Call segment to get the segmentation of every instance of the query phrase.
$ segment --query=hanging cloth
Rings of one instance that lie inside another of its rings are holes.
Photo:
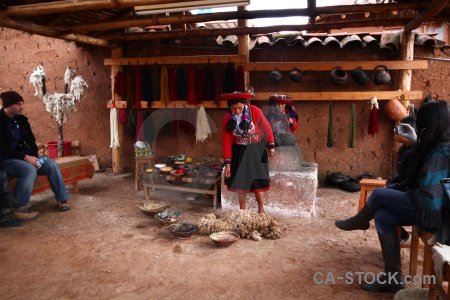
[[[190,104],[196,104],[197,100],[196,99],[196,87],[195,76],[195,72],[192,66],[191,65],[188,69],[187,74],[187,103]]]
[[[120,109],[119,114],[119,124],[125,125],[126,123],[127,125],[128,120],[128,116],[126,112],[126,109]]]
[[[370,100],[371,105],[371,109],[370,114],[368,126],[368,132],[372,137],[379,132],[378,115],[378,111],[379,107],[378,104],[377,99],[378,98],[374,97]]]
[[[144,139],[144,127],[143,129],[144,117],[143,113],[140,109],[139,111],[137,111],[136,131],[136,141],[143,141]]]
[[[115,149],[119,148],[120,146],[118,128],[118,112],[115,106],[110,110],[110,125],[111,135],[110,144],[110,148]]]
[[[226,93],[231,93],[235,91],[236,91],[235,86],[235,73],[234,64],[229,61],[225,69],[225,74],[223,82],[223,92]]]
[[[204,99],[202,100],[207,100],[209,101],[214,100],[215,96],[214,74],[212,66],[208,61],[208,63],[206,67],[204,79],[205,79],[204,84]]]
[[[152,73],[151,78],[152,82],[153,100],[155,100],[157,101],[161,99],[160,90],[160,72],[158,64],[155,62],[152,67]]]
[[[215,104],[219,106],[220,104],[220,96],[223,92],[223,69],[222,62],[221,64],[219,60],[216,64],[215,68],[214,77],[214,100]]]
[[[127,107],[133,107],[135,102],[135,86],[134,82],[135,80],[135,74],[134,70],[132,66],[128,66],[126,70],[127,90]]]
[[[168,104],[170,102],[169,89],[169,83],[168,74],[166,66],[162,66],[161,68],[160,77],[160,99],[164,104]]]
[[[245,78],[244,71],[242,66],[238,66],[235,73],[235,90],[238,91],[245,91]]]
[[[351,114],[350,119],[349,134],[348,143],[348,147],[353,148],[355,147],[355,143],[356,127],[355,105],[355,104],[354,100],[353,102],[352,100]]]
[[[196,89],[195,87],[196,95],[196,103],[201,103],[204,99],[205,101],[205,73],[201,66],[200,64],[195,74],[196,80]]]
[[[334,145],[334,141],[333,122],[334,103],[331,101],[330,100],[329,108],[329,116],[327,142],[327,147],[333,147]]]
[[[141,108],[141,104],[139,103],[143,100],[142,81],[142,71],[140,66],[136,66],[135,71],[135,101],[134,108],[138,110]]]
[[[125,73],[119,70],[116,74],[114,84],[114,93],[118,95],[123,98],[127,97],[126,96],[127,90],[127,86]]]
[[[177,96],[177,76],[175,68],[172,66],[169,71],[169,95],[170,101],[174,101],[178,99]]]
[[[186,72],[184,68],[185,67],[181,65],[177,70],[177,98],[180,100],[186,100],[187,98],[187,83]]]
[[[151,69],[147,66],[143,68],[142,69],[142,96],[143,100],[147,102],[147,107],[151,107],[151,103],[153,99],[152,83],[151,78]]]
[[[144,140],[152,145],[153,145],[153,143],[156,139],[156,131],[153,120],[151,116],[151,111],[149,110],[147,110],[145,114],[144,127]]]
[[[127,131],[132,138],[136,137],[135,136],[136,124],[136,117],[134,111],[135,110],[131,108],[129,114],[127,125]]]
[[[212,135],[211,130],[209,125],[208,116],[203,105],[200,105],[200,108],[198,109],[196,121],[196,143],[201,142],[203,143],[206,139]]]

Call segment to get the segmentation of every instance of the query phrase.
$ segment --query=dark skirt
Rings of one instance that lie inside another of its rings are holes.
[[[265,191],[270,189],[270,181],[269,172],[268,157],[265,140],[261,141],[262,142],[245,145],[232,144],[232,150],[231,175],[229,178],[225,178],[225,183],[229,191],[244,193]]]

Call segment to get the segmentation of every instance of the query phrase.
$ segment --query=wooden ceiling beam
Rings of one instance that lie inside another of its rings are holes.
[[[28,22],[18,21],[8,18],[4,17],[0,19],[0,26],[22,31],[27,33],[66,40],[101,47],[115,47],[114,44],[106,40],[98,38],[94,38],[89,36],[78,34],[64,32],[56,30]]]
[[[405,26],[404,31],[408,33],[413,31],[413,30],[417,28],[424,22],[436,15],[444,8],[445,8],[447,4],[448,6],[449,0],[434,0],[422,11],[409,23]]]

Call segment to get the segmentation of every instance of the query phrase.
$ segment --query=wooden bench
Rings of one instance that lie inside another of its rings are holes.
[[[62,176],[65,184],[72,184],[73,188],[73,192],[78,193],[78,181],[89,178],[90,180],[93,176],[95,171],[93,165],[87,157],[75,156],[68,156],[54,159],[58,165],[61,171]],[[47,179],[47,176],[37,176],[33,189],[32,194],[36,194],[44,191],[50,189],[50,185]],[[17,183],[17,178],[10,177],[10,187],[12,191]]]

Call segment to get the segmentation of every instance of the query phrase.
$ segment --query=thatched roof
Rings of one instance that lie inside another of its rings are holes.
[[[193,15],[188,12],[140,16],[135,13],[134,7],[159,3],[172,3],[181,1],[161,0],[146,1],[132,0],[99,0],[65,1],[7,0],[2,0],[0,4],[0,27],[10,28],[34,34],[62,39],[102,47],[120,47],[123,43],[131,41],[135,42],[162,39],[180,39],[192,37],[212,37],[247,34],[251,36],[283,31],[329,32],[334,29],[374,26],[401,26],[408,32],[425,23],[445,23],[449,20],[450,12],[449,0],[417,1],[383,1],[377,4],[344,5],[325,7],[316,7],[316,0],[308,0],[308,7],[304,9],[288,9],[256,11],[247,11],[243,8],[232,12],[223,12]],[[306,24],[259,27],[250,27],[239,21],[237,27],[227,26],[211,28],[198,26],[198,24],[213,21],[244,20],[260,18],[287,17],[285,16],[309,16],[310,22]],[[364,19],[343,18],[338,21],[331,16],[347,16],[368,13],[372,16]],[[186,2],[193,6],[196,0]]]

